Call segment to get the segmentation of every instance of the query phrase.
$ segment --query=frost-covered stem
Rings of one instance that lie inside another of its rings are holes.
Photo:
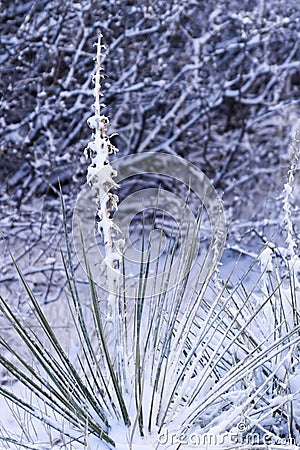
[[[95,194],[98,209],[97,214],[99,218],[98,229],[99,233],[103,240],[105,250],[104,269],[106,272],[108,297],[107,298],[106,321],[112,324],[115,338],[114,343],[116,346],[114,353],[116,360],[116,365],[121,384],[125,384],[125,371],[123,359],[123,340],[122,325],[120,321],[119,312],[118,296],[120,277],[120,270],[119,270],[121,255],[117,252],[114,238],[114,234],[120,232],[113,220],[112,216],[112,212],[117,210],[119,200],[117,195],[110,191],[119,187],[113,179],[117,174],[110,164],[109,155],[118,151],[116,147],[113,146],[107,133],[109,125],[109,121],[107,117],[101,114],[101,72],[102,46],[101,41],[102,35],[99,34],[97,44],[97,52],[95,60],[96,64],[96,72],[94,78],[94,108],[95,114],[88,119],[88,124],[93,130],[92,141],[87,144],[86,155],[91,158],[91,163],[88,169],[87,180]],[[120,239],[118,241],[118,248],[122,248],[122,243]]]
[[[101,105],[100,101],[101,93],[101,73],[102,67],[101,69],[102,43],[101,45],[102,34],[100,33],[99,32],[97,44],[96,64],[95,82],[94,93],[95,101],[94,106],[95,112],[99,117],[100,115],[100,111]]]
[[[298,162],[299,146],[299,134],[297,131],[292,147],[293,151],[292,156],[291,166],[288,172],[288,179],[284,186],[283,195],[284,193],[283,202],[283,209],[285,213],[284,218],[285,229],[287,234],[286,241],[288,247],[288,251],[289,255],[293,260],[296,256],[295,251],[297,244],[294,238],[293,224],[291,216],[291,201],[293,197],[293,192],[294,176],[297,166]]]
[[[101,57],[102,55],[101,34],[99,34],[97,44],[96,66],[94,95],[95,99],[94,106],[95,114],[88,119],[88,124],[94,131],[92,136],[93,140],[89,142],[86,151],[86,156],[91,158],[91,163],[88,168],[87,181],[95,194],[98,208],[97,214],[99,218],[98,229],[104,241],[105,253],[104,263],[107,274],[108,304],[113,312],[115,308],[112,303],[116,298],[117,284],[120,273],[119,268],[120,255],[115,250],[113,235],[114,231],[119,231],[111,216],[112,211],[117,209],[118,201],[118,196],[112,193],[111,189],[119,187],[113,179],[118,173],[111,166],[109,160],[109,155],[118,151],[111,143],[107,131],[109,125],[109,121],[107,117],[100,114],[101,106],[100,100],[101,94]]]

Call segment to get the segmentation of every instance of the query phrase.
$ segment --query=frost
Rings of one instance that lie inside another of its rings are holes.
[[[246,16],[244,17],[243,17],[242,21],[245,25],[253,23],[252,22],[252,21],[250,17]]]
[[[54,264],[56,262],[56,258],[54,257],[48,257],[45,262],[45,264]]]
[[[90,128],[95,129],[101,130],[102,131],[106,130],[108,124],[108,120],[105,116],[97,114],[95,114],[88,119],[87,122]]]
[[[273,264],[272,260],[273,252],[269,247],[266,247],[259,256],[259,260],[262,272],[272,272],[273,270]]]

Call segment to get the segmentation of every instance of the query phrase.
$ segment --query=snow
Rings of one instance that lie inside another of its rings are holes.
[[[272,272],[273,270],[273,262],[272,264],[273,251],[268,247],[266,247],[261,253],[259,256],[259,260],[261,267],[261,271],[264,272]]]
[[[139,6],[104,2],[106,9],[93,7],[92,2],[71,3],[61,17],[58,1],[48,2],[42,10],[26,0],[15,11],[11,5],[4,5],[3,50],[3,85],[7,84],[3,106],[2,128],[6,136],[1,150],[9,163],[10,171],[0,199],[4,212],[11,215],[0,223],[11,243],[20,242],[13,249],[33,287],[49,302],[52,286],[60,292],[56,303],[48,307],[51,319],[74,364],[78,361],[80,341],[74,338],[75,327],[67,321],[68,311],[63,305],[66,282],[58,283],[54,273],[61,270],[57,241],[53,241],[55,213],[39,224],[33,212],[36,191],[35,182],[52,180],[47,175],[54,163],[69,168],[77,150],[84,146],[85,119],[88,115],[90,87],[91,38],[100,25],[108,34],[111,81],[105,85],[113,126],[121,135],[116,138],[124,152],[134,150],[141,160],[150,149],[175,156],[179,153],[209,173],[225,193],[225,200],[232,208],[236,241],[231,240],[214,279],[197,306],[198,296],[204,292],[205,276],[196,287],[194,282],[204,257],[196,261],[182,309],[176,318],[176,329],[170,329],[179,298],[165,297],[162,291],[150,306],[145,301],[143,325],[154,311],[153,328],[161,332],[154,338],[150,332],[152,350],[144,361],[143,413],[148,418],[154,380],[148,374],[159,377],[158,365],[165,371],[166,385],[162,393],[162,377],[154,394],[154,410],[161,413],[152,418],[152,431],[143,438],[139,436],[133,383],[136,375],[134,343],[120,341],[115,329],[116,317],[107,313],[104,320],[114,361],[121,362],[123,353],[129,381],[121,378],[126,405],[133,419],[131,428],[123,427],[115,416],[111,418],[111,436],[116,440],[116,450],[160,449],[195,448],[233,448],[232,437],[249,431],[249,440],[258,429],[264,439],[271,429],[276,448],[293,448],[279,439],[291,429],[299,437],[300,403],[299,355],[296,351],[300,279],[299,245],[292,215],[298,189],[292,189],[292,176],[284,186],[284,202],[279,206],[271,199],[270,221],[262,201],[280,181],[278,160],[287,161],[284,152],[298,123],[298,85],[293,80],[299,67],[297,3],[260,2],[259,8],[235,13],[235,2],[226,8],[199,7],[200,2],[155,2],[147,11]],[[109,234],[117,228],[101,201],[117,211],[119,198],[108,191],[118,187],[113,179],[116,173],[108,163],[108,157],[115,149],[104,135],[109,122],[100,112],[100,72],[95,87],[95,114],[87,119],[94,136],[88,146],[91,163],[87,179],[100,199],[97,225],[107,247],[103,262],[111,269],[108,302],[113,305],[115,284],[119,273],[113,268],[120,260],[119,248],[125,245],[123,240],[114,241],[115,252]],[[29,437],[30,449],[50,449],[94,450],[107,448],[97,437],[87,436],[87,445],[61,441],[59,435],[25,414],[10,409],[2,397],[0,405],[3,435]],[[28,311],[28,300],[19,288],[11,289],[11,282],[16,280],[4,250],[2,286],[10,302],[18,305],[22,314]],[[162,183],[176,173],[176,167],[161,157],[152,171]],[[179,257],[168,282],[176,292],[184,270],[184,257]],[[90,313],[91,307],[86,288],[87,282],[80,266],[76,273],[85,308]],[[268,238],[269,226],[277,227],[282,218],[284,223],[279,247]],[[25,156],[38,179],[32,179],[13,158],[14,154]],[[129,301],[127,312],[119,311],[118,326],[138,313]],[[268,243],[256,260],[257,244],[247,238],[255,230],[261,243]],[[224,280],[235,263],[235,254],[244,252],[229,283],[224,286]],[[35,415],[45,414],[44,405],[32,399]],[[187,360],[182,355],[190,359],[173,396],[174,383]],[[161,242],[152,234],[151,258],[159,248]],[[167,404],[166,425],[159,429],[153,424],[160,420]],[[45,224],[47,237],[39,247],[36,239]],[[31,399],[17,382],[12,388],[23,398]],[[289,332],[294,333],[284,341],[276,352],[272,346]],[[17,200],[9,213],[6,203],[15,196]],[[168,197],[164,206],[175,212],[175,207]],[[136,271],[129,266],[134,290]],[[171,352],[169,358],[160,354],[164,346]],[[55,417],[48,412],[48,424],[55,425]],[[150,291],[158,280],[152,278],[147,287]],[[166,253],[166,245],[159,261],[163,266]],[[147,329],[141,331],[142,351]],[[143,187],[145,174],[137,171]],[[169,335],[173,338],[168,347],[164,338]],[[188,429],[186,436],[181,429],[184,421]],[[0,318],[8,340],[12,338]],[[180,188],[178,172],[174,191]],[[44,199],[40,200],[38,210],[44,209]],[[195,321],[193,315],[199,305],[199,314]],[[137,228],[132,240],[141,236]],[[255,260],[254,268],[242,276]],[[27,217],[22,222],[20,207]],[[196,184],[201,186],[204,178],[198,178]],[[95,270],[102,270],[98,259]],[[189,425],[190,416],[198,421]],[[289,269],[293,269],[295,277],[289,276]],[[50,283],[45,286],[38,276]],[[189,400],[194,396],[198,407]],[[15,444],[2,447],[14,449]],[[272,380],[270,370],[277,375]]]

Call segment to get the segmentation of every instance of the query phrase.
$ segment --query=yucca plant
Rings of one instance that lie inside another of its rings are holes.
[[[155,234],[156,218],[154,213],[152,227],[147,228],[146,218],[142,218],[140,229],[139,269],[137,278],[129,276],[126,242],[122,247],[116,244],[113,213],[117,208],[117,197],[109,191],[117,184],[111,179],[115,174],[107,159],[113,148],[106,134],[108,122],[99,112],[101,43],[99,36],[98,44],[95,98],[95,114],[89,122],[95,133],[88,152],[92,159],[88,180],[97,198],[98,226],[104,237],[104,265],[106,284],[99,288],[95,280],[95,271],[102,270],[94,257],[82,223],[77,224],[83,262],[89,288],[84,292],[79,286],[73,260],[73,247],[64,216],[67,255],[62,254],[68,289],[66,299],[68,303],[72,328],[69,346],[62,343],[54,327],[43,311],[12,255],[15,267],[29,299],[36,326],[11,307],[9,301],[1,298],[0,308],[2,316],[15,331],[8,337],[0,335],[1,350],[0,361],[3,367],[17,383],[11,386],[0,386],[1,395],[12,405],[12,412],[20,426],[19,436],[3,429],[0,438],[5,448],[136,449],[185,448],[206,446],[226,448],[245,448],[283,443],[291,446],[299,441],[300,418],[299,403],[299,344],[300,340],[298,262],[294,245],[292,258],[282,259],[268,243],[232,289],[230,276],[224,281],[218,276],[217,263],[224,236],[222,208],[217,208],[211,242],[204,254],[198,257],[198,246],[205,220],[205,197],[194,218],[189,211],[189,191],[178,216],[177,230],[168,230],[169,240],[165,243],[163,216],[160,232]],[[261,264],[261,275],[250,287],[247,278],[257,264]],[[286,220],[290,234],[290,213],[288,209]],[[33,417],[31,426],[27,416]],[[279,270],[285,264],[285,273]]]

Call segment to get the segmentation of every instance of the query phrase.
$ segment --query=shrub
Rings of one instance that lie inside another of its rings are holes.
[[[162,253],[164,242],[164,216],[160,232],[155,234],[156,216],[149,231],[144,215],[141,225],[141,245],[138,277],[127,276],[126,244],[121,255],[114,233],[114,223],[117,217],[117,197],[109,191],[117,184],[111,179],[115,173],[107,160],[112,148],[106,133],[107,121],[100,113],[99,95],[101,43],[99,37],[98,44],[95,100],[95,115],[88,122],[96,132],[88,148],[92,161],[87,178],[97,196],[98,228],[103,234],[105,275],[108,283],[100,289],[95,280],[94,263],[82,224],[77,224],[89,288],[88,293],[80,291],[72,255],[73,249],[64,217],[67,257],[62,254],[68,288],[67,298],[72,324],[70,347],[66,349],[50,320],[46,316],[13,257],[14,264],[29,299],[37,328],[30,324],[1,297],[0,308],[2,315],[15,332],[15,341],[1,333],[0,340],[3,350],[0,356],[2,366],[29,395],[21,397],[14,386],[0,386],[0,393],[17,409],[12,409],[21,427],[19,437],[2,430],[2,445],[41,449],[46,435],[36,421],[41,422],[48,434],[47,448],[111,448],[124,449],[193,447],[197,444],[228,447],[261,444],[269,447],[286,439],[290,446],[299,442],[300,417],[299,406],[299,283],[298,279],[299,263],[291,230],[290,198],[295,167],[294,161],[285,190],[284,210],[289,254],[282,258],[282,250],[268,243],[233,288],[229,279],[221,280],[218,274],[218,261],[225,237],[221,203],[213,203],[213,190],[204,185],[202,207],[195,217],[189,211],[189,192],[180,212],[177,231],[169,230],[169,240]],[[210,204],[214,204],[214,222],[211,242],[204,254],[198,254],[199,233],[206,224],[205,208],[210,218]],[[260,263],[261,273],[251,287],[247,278]],[[32,432],[20,410],[33,417]]]

